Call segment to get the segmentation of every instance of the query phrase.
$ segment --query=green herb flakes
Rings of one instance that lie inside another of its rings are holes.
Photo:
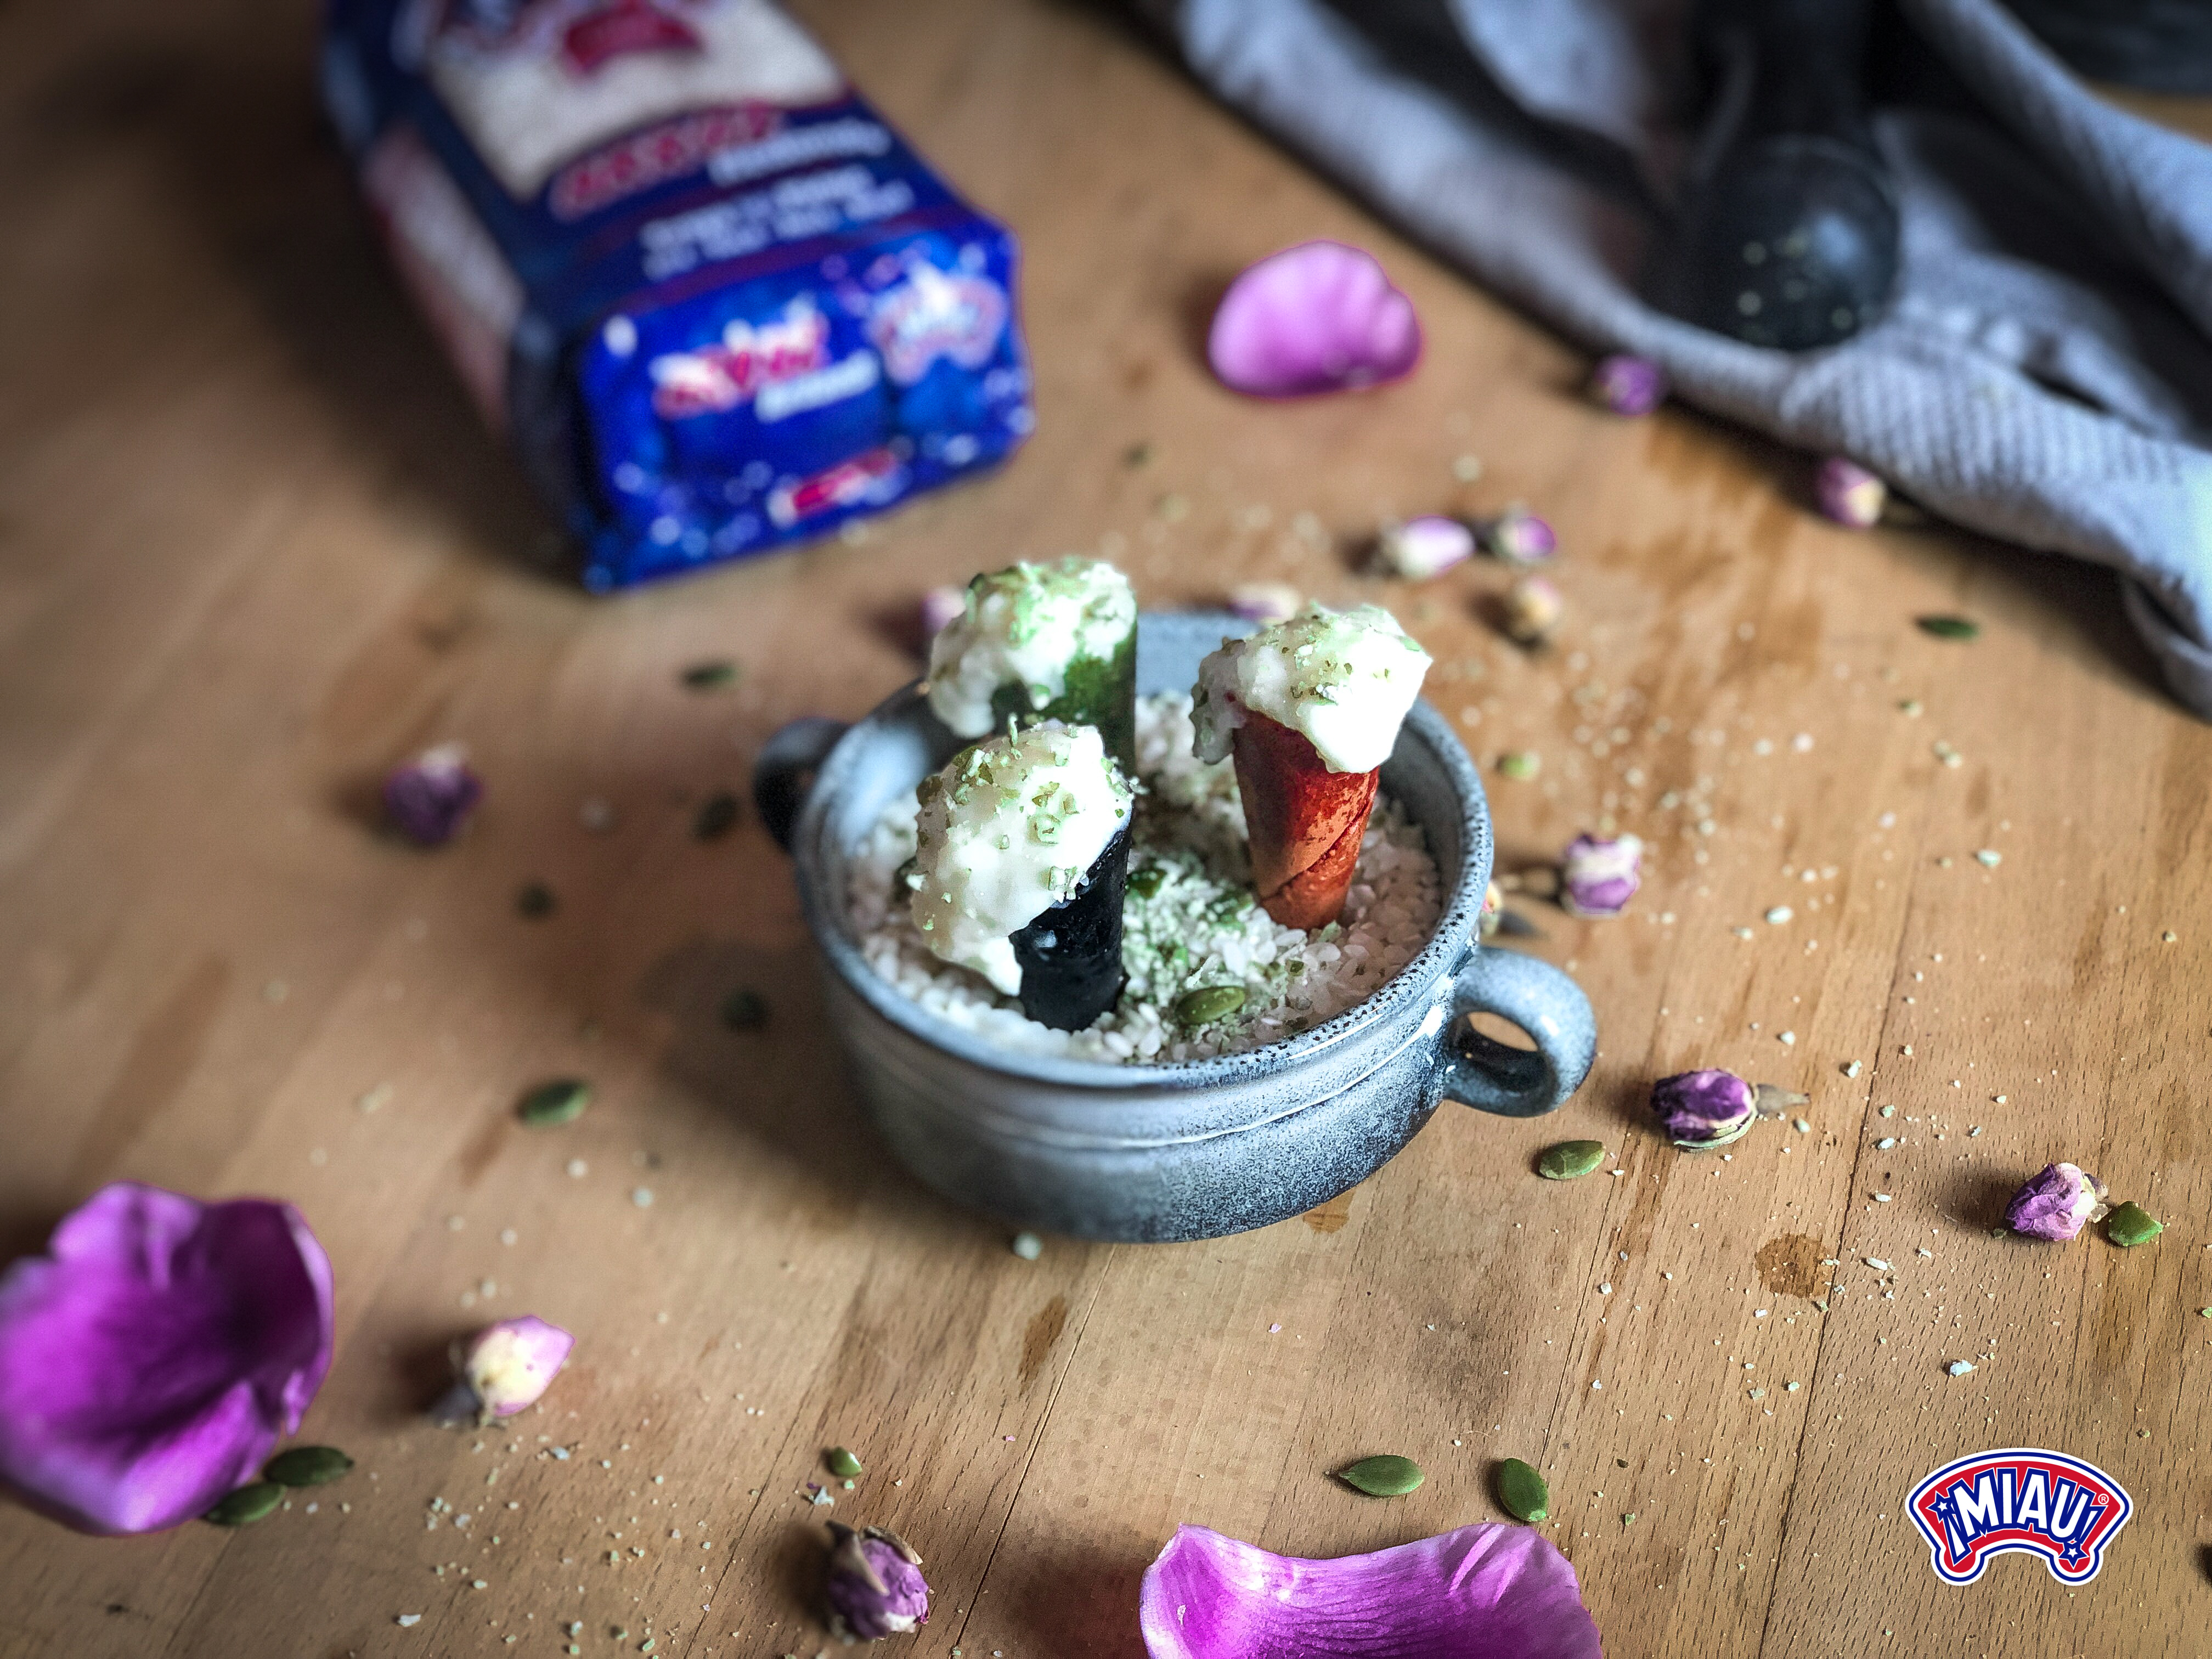
[[[739,676],[737,664],[726,659],[710,659],[694,664],[683,670],[679,676],[680,684],[687,690],[702,692],[723,689],[733,684]]]
[[[1408,1494],[1421,1485],[1425,1477],[1419,1467],[1409,1459],[1397,1455],[1378,1455],[1361,1459],[1337,1472],[1335,1477],[1367,1496],[1393,1497]]]
[[[557,908],[557,900],[552,890],[544,882],[534,880],[526,884],[519,891],[514,903],[518,914],[525,919],[538,920],[550,916]]]
[[[1917,625],[1924,632],[1936,638],[1960,641],[1971,641],[1978,637],[1981,630],[1978,623],[1968,618],[1954,615],[1928,615],[1917,617]]]

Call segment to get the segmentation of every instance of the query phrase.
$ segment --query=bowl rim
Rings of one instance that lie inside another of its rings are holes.
[[[1456,878],[1426,942],[1389,981],[1366,998],[1301,1034],[1237,1053],[1167,1062],[1118,1062],[1030,1054],[1003,1048],[942,1020],[882,978],[866,962],[830,902],[826,830],[839,780],[854,769],[870,736],[925,701],[918,678],[884,700],[841,736],[818,770],[792,840],[793,871],[810,933],[846,985],[868,1008],[918,1042],[989,1073],[1034,1083],[1100,1094],[1192,1091],[1267,1079],[1335,1048],[1416,1005],[1425,1012],[1439,978],[1455,972],[1469,949],[1479,945],[1475,928],[1489,880],[1494,847],[1486,799],[1477,768],[1443,715],[1425,699],[1416,700],[1398,736],[1424,744],[1443,767],[1459,811],[1465,851]]]

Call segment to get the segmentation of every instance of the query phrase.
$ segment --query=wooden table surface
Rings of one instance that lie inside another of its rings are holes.
[[[2176,1655],[2205,1650],[2212,1274],[2203,1058],[2212,1023],[2212,736],[2158,691],[2103,576],[1933,529],[1850,535],[1807,512],[1805,460],[1681,410],[1621,422],[1578,400],[1581,357],[1446,271],[1219,109],[1097,9],[1055,0],[818,1],[802,9],[864,87],[969,193],[1019,231],[1041,427],[1003,475],[914,505],[860,536],[616,599],[588,599],[547,572],[547,527],[386,274],[310,100],[311,9],[269,0],[19,0],[0,17],[0,1255],[37,1249],[60,1213],[112,1178],[296,1201],[336,1264],[339,1349],[303,1432],[361,1461],[349,1480],[254,1528],[94,1541],[0,1507],[0,1656],[554,1654],[575,1619],[583,1653],[811,1656],[820,1448],[851,1446],[867,1470],[835,1515],[898,1528],[926,1556],[938,1603],[915,1656],[1136,1655],[1139,1575],[1180,1522],[1306,1556],[1369,1550],[1500,1515],[1489,1471],[1510,1455],[1547,1473],[1565,1549],[1613,1656]],[[1069,550],[1120,558],[1153,606],[1205,601],[1249,574],[1395,607],[1437,659],[1430,690],[1486,768],[1507,872],[1607,823],[1647,839],[1646,885],[1626,920],[1584,923],[1524,902],[1599,1010],[1603,1055],[1579,1097],[1542,1122],[1447,1110],[1385,1171],[1304,1219],[1201,1246],[1009,1248],[1008,1229],[933,1198],[884,1159],[842,1076],[787,867],[756,821],[702,844],[692,817],[787,718],[860,713],[916,672],[902,628],[927,586]],[[1316,234],[1374,246],[1419,305],[1431,347],[1407,385],[1297,407],[1241,402],[1209,381],[1193,349],[1212,295],[1249,258]],[[2069,1591],[2027,1557],[1946,1589],[1901,1510],[1909,1487],[1954,1456],[2021,1444],[2088,1458],[2134,1495],[2135,1516],[2093,1586]],[[1348,552],[1390,515],[1492,509],[1522,498],[1557,524],[1569,621],[1549,653],[1516,651],[1484,619],[1505,576],[1484,562],[1418,591],[1358,576]],[[574,1330],[576,1357],[541,1407],[499,1432],[440,1432],[419,1416],[457,1331],[528,1310]],[[1653,1077],[1711,1065],[1809,1092],[1806,1133],[1769,1123],[1722,1157],[1678,1154],[1639,1117]],[[430,855],[377,834],[364,803],[388,764],[443,738],[465,740],[489,787],[472,833]],[[1992,1236],[2009,1191],[2056,1158],[2077,1160],[2169,1223],[2148,1249]],[[584,1119],[547,1133],[514,1121],[523,1087],[573,1072],[599,1091]],[[1328,1472],[1377,1450],[1415,1457],[1428,1480],[1402,1500],[1360,1498]],[[1620,1172],[1555,1186],[1531,1160],[1565,1137],[1603,1139]],[[750,986],[774,1007],[764,1032],[724,1030],[719,1001]],[[734,690],[687,692],[678,671],[725,655],[744,665]],[[1936,611],[1982,622],[1967,645],[1915,629]],[[515,912],[531,879],[559,896],[546,921]],[[1518,749],[1543,757],[1533,782],[1495,771]]]

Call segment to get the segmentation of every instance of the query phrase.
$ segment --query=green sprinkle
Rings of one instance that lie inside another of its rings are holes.
[[[1194,1029],[1221,1020],[1242,1009],[1247,1000],[1247,993],[1243,986],[1212,986],[1189,991],[1178,998],[1173,1007],[1174,1017],[1184,1027]]]
[[[1917,624],[1925,633],[1941,639],[1963,641],[1976,639],[1980,632],[1979,625],[1970,619],[1954,615],[1928,615],[1917,618]]]
[[[291,1448],[270,1461],[263,1471],[264,1480],[289,1488],[319,1486],[340,1478],[354,1467],[354,1460],[337,1449],[327,1446],[314,1445]]]
[[[1502,1506],[1519,1520],[1531,1524],[1548,1518],[1549,1487],[1537,1469],[1519,1459],[1509,1458],[1500,1462],[1496,1475],[1497,1495]]]
[[[749,988],[740,988],[729,993],[720,1006],[720,1018],[726,1029],[734,1031],[748,1031],[760,1030],[767,1024],[769,1018],[769,1005],[757,992]]]
[[[860,1460],[850,1450],[842,1446],[830,1449],[825,1457],[825,1465],[832,1474],[842,1478],[856,1477],[864,1472]]]
[[[572,1121],[584,1112],[592,1099],[592,1086],[583,1079],[561,1079],[543,1083],[527,1092],[517,1105],[516,1115],[524,1125],[538,1127],[555,1126]]]
[[[705,691],[720,689],[733,684],[738,677],[738,665],[725,659],[701,661],[683,670],[679,676],[680,683],[687,689],[696,691]]]
[[[1540,756],[1534,751],[1511,751],[1500,756],[1497,769],[1505,777],[1518,781],[1532,780],[1538,775],[1541,766]]]
[[[216,1504],[202,1517],[211,1523],[226,1527],[241,1527],[258,1521],[271,1513],[284,1498],[286,1487],[272,1480],[264,1480],[237,1488]]]
[[[1423,1484],[1424,1474],[1412,1460],[1397,1455],[1380,1455],[1361,1459],[1337,1472],[1337,1478],[1364,1494],[1378,1497],[1395,1497],[1409,1493]]]
[[[727,834],[737,823],[739,815],[739,805],[737,796],[724,789],[710,795],[702,805],[694,823],[694,836],[699,841],[714,841]]]
[[[2131,1248],[2150,1242],[2164,1231],[2164,1224],[2133,1201],[2126,1201],[2115,1207],[2106,1220],[2106,1237],[2112,1244],[2122,1248]]]
[[[516,907],[519,915],[526,919],[538,920],[551,915],[557,908],[557,901],[552,890],[544,882],[533,880],[525,884],[517,894]]]
[[[1537,1171],[1543,1178],[1553,1181],[1569,1181],[1586,1176],[1596,1170],[1605,1156],[1605,1146],[1598,1140],[1575,1140],[1557,1145],[1546,1150],[1537,1160]]]
[[[1157,896],[1164,884],[1167,872],[1162,866],[1146,866],[1129,873],[1125,888],[1128,894],[1139,898],[1148,899]]]

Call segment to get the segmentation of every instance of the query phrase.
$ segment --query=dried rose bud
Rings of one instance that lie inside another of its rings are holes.
[[[1464,522],[1433,514],[1383,528],[1377,539],[1375,562],[1382,574],[1414,580],[1428,580],[1471,557],[1476,546],[1474,533]]]
[[[1755,1090],[1743,1079],[1722,1069],[1698,1071],[1662,1079],[1653,1085],[1650,1107],[1674,1146],[1689,1150],[1710,1150],[1732,1142],[1747,1132],[1757,1118]]]
[[[920,609],[921,629],[925,639],[933,639],[943,629],[964,614],[966,607],[966,589],[955,584],[932,587],[922,595]]]
[[[1532,647],[1543,642],[1559,623],[1564,611],[1563,599],[1555,586],[1541,576],[1524,575],[1513,581],[1503,601],[1503,623],[1507,635],[1517,643]]]
[[[1815,497],[1821,514],[1838,525],[1855,529],[1869,528],[1881,518],[1888,489],[1881,478],[1843,457],[1830,457],[1821,462],[1815,478]]]
[[[1480,936],[1486,939],[1493,936],[1500,930],[1504,908],[1504,896],[1497,883],[1493,881],[1488,884],[1479,915]]]
[[[1548,521],[1521,507],[1512,505],[1485,527],[1483,544],[1492,556],[1517,564],[1538,564],[1549,562],[1557,551],[1557,538]]]
[[[1289,584],[1273,581],[1255,581],[1234,586],[1228,594],[1229,609],[1239,617],[1263,625],[1290,619],[1304,609],[1304,599],[1297,588]]]
[[[1629,354],[1613,354],[1602,358],[1595,367],[1589,384],[1590,394],[1596,402],[1616,415],[1632,417],[1648,415],[1667,398],[1668,387],[1662,370],[1652,361]]]
[[[2014,1232],[2052,1242],[2069,1241],[2105,1212],[2107,1188],[2100,1180],[2069,1163],[2051,1164],[2021,1188],[2007,1207],[2005,1224]]]
[[[871,1526],[860,1531],[832,1521],[829,1525],[834,1540],[829,1561],[827,1592],[832,1632],[843,1641],[877,1640],[927,1624],[930,1590],[921,1571],[921,1559],[910,1546],[889,1528]]]
[[[1628,834],[1612,840],[1601,840],[1584,835],[1570,843],[1562,857],[1559,901],[1571,914],[1583,918],[1610,918],[1620,915],[1640,885],[1641,839]]]
[[[562,1369],[574,1343],[568,1332],[531,1315],[495,1322],[455,1344],[453,1360],[459,1378],[433,1412],[438,1421],[448,1426],[472,1419],[480,1425],[516,1414],[538,1401]]]
[[[386,816],[394,827],[420,846],[436,847],[451,840],[463,827],[483,793],[480,779],[466,766],[466,750],[459,743],[448,743],[428,749],[411,761],[394,769],[385,780],[382,794]]]

